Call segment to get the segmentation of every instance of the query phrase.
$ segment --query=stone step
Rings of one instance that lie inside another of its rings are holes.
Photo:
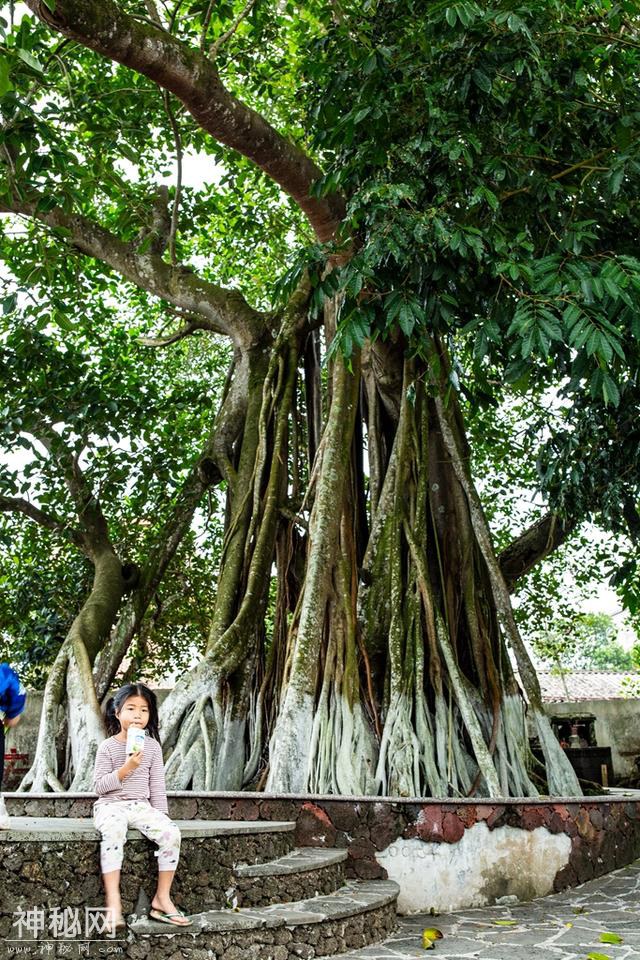
[[[278,903],[288,903],[334,892],[344,884],[344,864],[347,859],[347,850],[306,847],[294,849],[291,853],[274,860],[257,864],[237,864],[234,870],[236,882],[227,899],[235,906],[252,907]]]
[[[291,853],[275,860],[256,864],[237,864],[236,869],[237,877],[248,877],[289,875],[321,868],[328,865],[341,863],[347,860],[348,854],[346,850],[317,847],[295,848]]]
[[[209,911],[191,915],[192,925],[183,931],[148,918],[148,900],[138,906],[139,913],[130,918],[129,929],[137,946],[142,946],[141,941],[151,941],[154,960],[178,956],[206,956],[214,960],[303,960],[334,955],[382,941],[396,928],[395,903],[400,889],[394,881],[350,881],[334,893],[285,904],[276,904],[259,908]]]
[[[7,908],[13,910],[25,903],[100,903],[102,895],[99,864],[99,836],[90,818],[44,818],[12,817],[11,829],[0,831],[0,885]],[[255,864],[284,857],[294,848],[294,822],[177,820],[182,836],[180,862],[173,889],[176,900],[186,912],[219,907],[227,902],[236,882],[234,868],[237,863]],[[141,888],[151,890],[157,871],[156,846],[136,830],[130,830],[125,848],[121,882],[123,907],[126,912],[132,912]]]
[[[92,819],[82,818],[48,817],[11,817],[10,828],[2,831],[0,839],[27,842],[55,841],[59,840],[67,842],[93,840],[99,840],[99,832],[94,828]],[[246,836],[257,834],[286,833],[293,834],[295,830],[295,822],[282,821],[176,820],[183,838]],[[127,839],[142,839],[142,835],[138,830],[130,829],[127,833]]]

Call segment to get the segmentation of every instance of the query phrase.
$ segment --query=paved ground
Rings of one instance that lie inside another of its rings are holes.
[[[420,915],[401,919],[398,932],[383,945],[371,947],[344,955],[342,960],[403,960],[419,957],[437,960],[460,960],[474,958],[478,960],[585,960],[591,953],[616,960],[640,960],[640,859],[632,865],[574,889],[525,904],[478,908],[435,917]],[[437,927],[444,935],[429,952],[422,947],[422,932],[425,927]],[[611,945],[600,942],[600,933],[614,933],[622,938],[622,944]],[[507,925],[495,921],[516,921]]]

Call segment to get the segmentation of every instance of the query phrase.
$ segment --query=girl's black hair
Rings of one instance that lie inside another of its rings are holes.
[[[116,711],[120,712],[126,700],[134,696],[142,696],[147,702],[149,709],[149,717],[146,729],[151,737],[160,742],[157,700],[155,693],[143,683],[128,683],[123,686],[111,697],[107,701],[105,708],[105,721],[108,736],[113,736],[119,733],[121,729],[121,725],[116,715]]]

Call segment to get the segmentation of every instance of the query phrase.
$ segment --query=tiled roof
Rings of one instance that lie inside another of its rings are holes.
[[[624,688],[621,681],[630,674],[621,672],[606,672],[574,671],[559,675],[552,672],[542,671],[538,673],[542,692],[543,701],[548,702],[566,701],[570,702],[596,700],[625,699]]]

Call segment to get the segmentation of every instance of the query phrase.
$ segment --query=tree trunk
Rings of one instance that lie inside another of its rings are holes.
[[[247,400],[243,431],[234,448],[234,462],[230,462],[226,530],[211,630],[203,661],[177,683],[161,707],[161,729],[167,757],[166,769],[167,783],[176,790],[198,785],[204,789],[240,789],[255,773],[257,760],[262,751],[264,697],[259,696],[255,686],[266,656],[264,623],[269,591],[270,572],[286,494],[288,458],[300,343],[295,328],[295,316],[287,316],[271,352],[262,343],[251,349],[244,359],[247,365]]]
[[[341,361],[335,365],[333,375],[333,398],[324,437],[317,492],[310,522],[309,545],[305,582],[302,589],[299,622],[290,639],[292,645],[291,666],[287,679],[286,692],[276,722],[271,747],[268,789],[295,792],[306,789],[310,774],[312,733],[315,708],[314,695],[319,681],[318,668],[321,644],[324,633],[331,579],[334,570],[340,581],[340,571],[335,569],[340,562],[337,552],[359,383],[359,370],[351,375]]]
[[[358,476],[357,464],[349,462],[348,447],[353,430],[354,378],[344,370],[334,372],[334,393],[322,443],[322,455],[310,527],[305,582],[289,634],[284,686],[270,746],[268,790],[387,794],[411,796],[535,796],[542,787],[566,794],[580,794],[579,785],[544,716],[524,647],[517,633],[505,582],[490,544],[487,525],[466,467],[468,453],[460,410],[426,385],[427,369],[406,361],[393,442],[387,439],[394,408],[375,411],[374,404],[384,405],[385,384],[367,387],[368,449],[374,449],[378,481],[369,498],[370,530],[364,556],[359,558],[356,544],[358,491],[347,482]],[[526,726],[526,709],[532,713],[546,758],[547,783],[533,775]],[[506,645],[511,645],[529,701],[528,708],[520,691]],[[387,424],[387,437],[376,436],[374,424]]]
[[[98,652],[109,636],[124,594],[130,584],[123,572],[123,565],[111,547],[104,547],[95,553],[93,586],[71,626],[52,667],[45,688],[36,751],[32,766],[21,782],[19,789],[35,792],[90,789],[95,753],[99,743],[104,737],[104,728],[93,679],[92,666]],[[65,713],[70,737],[70,762],[63,780],[59,778],[56,751],[56,735]]]

